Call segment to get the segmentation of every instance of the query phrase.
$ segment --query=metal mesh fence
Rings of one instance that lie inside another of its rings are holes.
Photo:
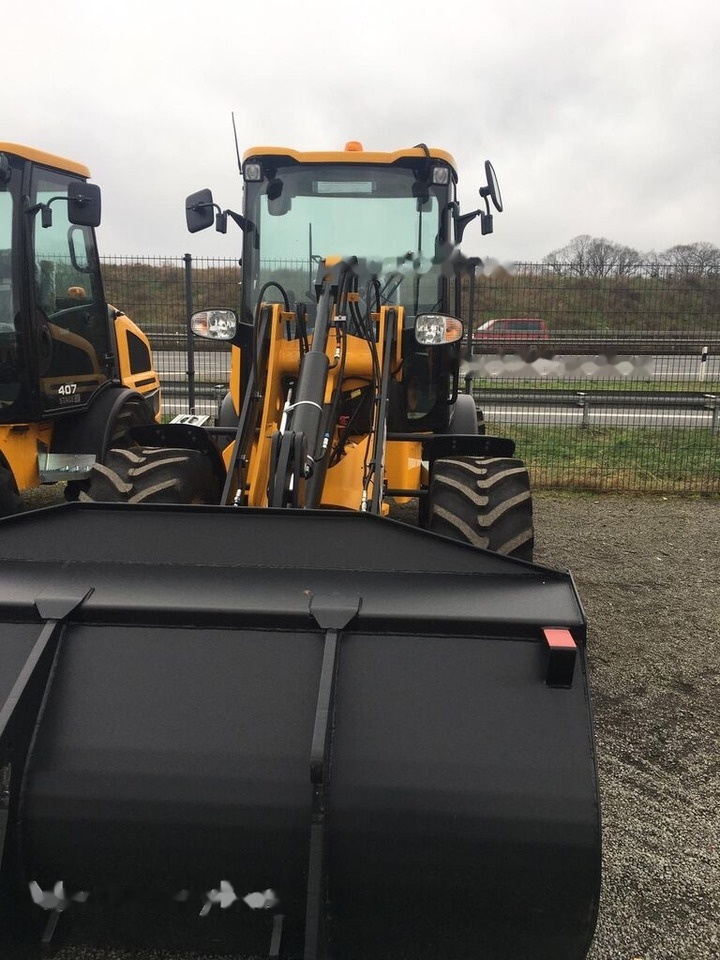
[[[537,486],[619,491],[720,493],[720,278],[716,273],[659,265],[634,266],[632,272],[596,276],[580,275],[568,264],[520,264],[513,270],[478,271],[463,278],[463,318],[472,337],[466,342],[463,383],[483,413],[487,432],[514,438]],[[189,256],[174,258],[109,258],[103,263],[107,299],[130,315],[151,337],[164,387],[165,414],[187,413],[190,400],[197,412],[214,414],[226,388],[229,366],[228,346],[188,338],[187,317],[192,310],[211,306],[238,308],[242,270],[236,260],[192,260]],[[532,320],[542,324],[512,324]]]
[[[150,338],[163,388],[165,412],[172,415],[188,411],[191,381],[197,388],[198,395],[206,399],[209,390],[213,396],[224,394],[229,374],[229,347],[225,344],[198,340],[189,334],[188,318],[192,310],[212,306],[239,309],[241,274],[239,261],[230,259],[194,259],[186,255],[178,258],[140,258],[126,257],[104,258],[102,263],[105,292],[108,301],[131,317]]]

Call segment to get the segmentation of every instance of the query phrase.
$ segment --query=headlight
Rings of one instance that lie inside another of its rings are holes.
[[[442,345],[460,340],[463,335],[463,322],[455,317],[439,314],[419,314],[415,322],[415,336],[418,343],[424,345]]]
[[[262,165],[257,162],[246,162],[243,167],[243,174],[245,181],[258,182],[263,179]]]
[[[211,310],[194,313],[191,318],[191,329],[195,335],[209,339],[226,340],[232,340],[236,334],[237,324],[237,319],[234,311],[223,309]]]

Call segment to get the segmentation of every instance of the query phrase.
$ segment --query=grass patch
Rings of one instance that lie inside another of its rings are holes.
[[[504,424],[494,425],[488,420],[486,432],[513,436],[517,445],[517,455],[527,462],[535,488],[565,487],[574,490],[714,494],[720,493],[720,436],[712,434],[709,429],[673,427],[664,428],[580,427],[539,427],[516,425],[510,429]]]

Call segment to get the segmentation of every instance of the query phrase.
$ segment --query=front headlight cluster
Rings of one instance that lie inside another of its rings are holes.
[[[463,322],[457,318],[441,314],[421,314],[417,316],[415,323],[415,336],[418,343],[424,345],[440,345],[454,342],[460,340],[463,335]]]

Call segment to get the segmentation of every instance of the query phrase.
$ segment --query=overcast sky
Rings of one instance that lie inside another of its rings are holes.
[[[184,219],[184,196],[209,186],[222,206],[240,208],[240,188],[230,116],[234,110],[241,152],[255,145],[279,145],[303,149],[339,149],[350,139],[361,140],[367,149],[390,150],[425,142],[453,153],[459,167],[462,209],[476,209],[486,157],[496,166],[505,205],[491,237],[481,237],[477,221],[467,229],[463,252],[504,261],[537,260],[581,233],[606,238],[645,252],[702,240],[720,246],[720,4],[715,0],[505,0],[444,3],[440,0],[335,0],[331,3],[239,0],[122,0],[38,0],[7,5],[3,15],[3,77],[0,140],[23,143],[86,162],[103,192],[103,223],[98,234],[103,255],[237,256],[240,232],[187,234]]]

